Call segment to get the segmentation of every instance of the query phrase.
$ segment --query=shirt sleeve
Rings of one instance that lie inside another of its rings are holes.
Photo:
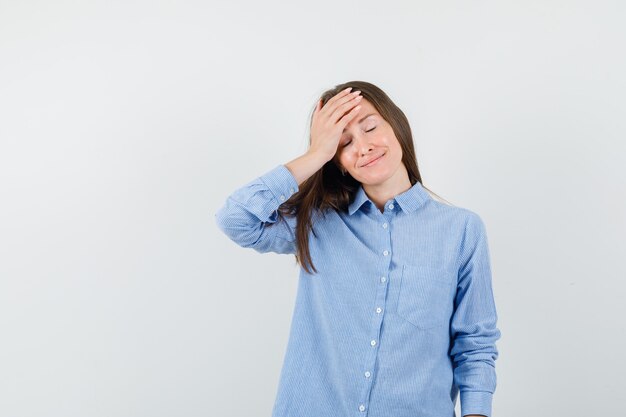
[[[476,213],[471,212],[467,222],[460,249],[459,268],[455,306],[451,324],[452,347],[451,352],[454,369],[454,381],[460,390],[461,416],[473,414],[491,416],[492,397],[496,387],[495,361],[499,355],[495,342],[502,336],[497,326],[497,314],[493,295],[491,273],[489,248],[484,223]]]
[[[216,223],[221,230],[233,241],[242,247],[252,248],[261,253],[272,252],[283,254],[296,254],[295,228],[297,220],[292,216],[284,216],[278,210],[279,206],[299,190],[298,184],[294,176],[285,166],[281,164],[238,189],[228,196],[224,204],[215,214]]]

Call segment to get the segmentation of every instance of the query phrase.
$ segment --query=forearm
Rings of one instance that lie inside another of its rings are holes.
[[[287,168],[293,175],[299,185],[301,184],[309,178],[323,166],[328,160],[319,154],[310,152],[308,152],[285,164]]]
[[[214,215],[217,225],[222,232],[241,247],[253,248],[259,252],[294,253],[295,249],[295,232],[296,222],[295,218],[288,216],[281,216],[278,212],[280,205],[299,190],[291,173],[284,165],[280,164],[232,192]]]

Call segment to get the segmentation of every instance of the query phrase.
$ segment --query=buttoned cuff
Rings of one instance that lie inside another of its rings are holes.
[[[294,176],[285,165],[281,164],[260,176],[261,181],[266,185],[276,199],[279,205],[283,203],[299,190],[298,184]]]
[[[481,391],[460,391],[461,411],[461,416],[476,414],[491,417],[492,399],[493,395],[491,392]]]

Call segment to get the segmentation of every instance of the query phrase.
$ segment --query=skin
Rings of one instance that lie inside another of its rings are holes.
[[[386,201],[409,189],[411,185],[406,168],[402,162],[402,150],[390,124],[382,117],[368,100],[360,99],[361,108],[356,110],[356,114],[345,127],[340,139],[334,159],[337,164],[344,169],[355,179],[361,183],[365,192],[378,208],[383,213]],[[384,152],[384,156],[372,166],[361,166],[373,157]],[[363,117],[370,114],[374,114],[361,121]]]

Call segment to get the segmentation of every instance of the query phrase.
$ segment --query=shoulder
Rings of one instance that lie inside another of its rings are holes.
[[[479,213],[466,207],[461,207],[438,201],[434,199],[430,199],[425,208],[430,215],[425,216],[439,226],[441,231],[452,239],[460,244],[461,247],[474,245],[478,242],[485,239],[487,232],[484,221]]]
[[[465,227],[469,226],[482,225],[483,221],[480,215],[476,212],[468,208],[449,204],[450,203],[443,202],[431,197],[428,201],[427,205],[429,210],[436,214],[439,217],[454,224],[459,224]]]

